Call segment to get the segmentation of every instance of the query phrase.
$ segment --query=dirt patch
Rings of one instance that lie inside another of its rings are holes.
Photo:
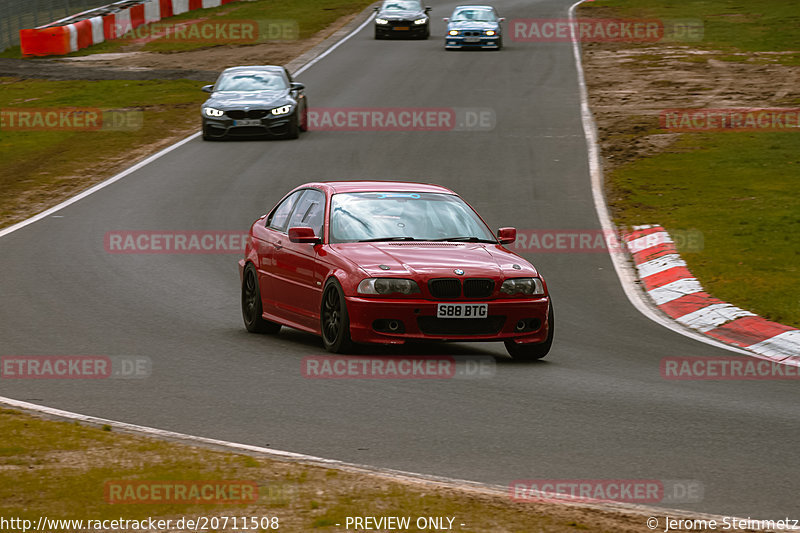
[[[583,45],[583,62],[591,107],[597,124],[605,172],[610,171],[625,163],[666,151],[683,134],[659,132],[659,115],[664,109],[755,107],[796,107],[800,98],[800,67],[775,63],[778,53],[759,53],[735,54],[695,49],[685,46],[645,46],[620,43],[588,43]],[[741,61],[719,60],[732,57],[741,56]]]

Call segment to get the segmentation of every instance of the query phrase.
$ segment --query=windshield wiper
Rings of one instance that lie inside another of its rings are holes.
[[[471,236],[458,236],[454,237],[448,237],[434,240],[437,242],[451,241],[458,242],[467,242],[486,243],[490,243],[495,244],[498,242],[494,240],[484,239],[479,237]]]
[[[413,237],[405,236],[398,236],[394,237],[383,237],[368,239],[363,239],[356,242],[371,242],[392,241],[418,241],[424,239],[417,239]]]

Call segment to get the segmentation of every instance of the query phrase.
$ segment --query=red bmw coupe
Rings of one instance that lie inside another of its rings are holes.
[[[530,263],[502,246],[516,241],[515,228],[500,228],[496,237],[477,213],[455,193],[441,186],[415,183],[378,181],[341,181],[304,184],[287,194],[270,213],[262,216],[251,226],[244,257],[239,263],[242,291],[241,299],[244,323],[249,332],[277,333],[283,325],[321,335],[326,350],[337,353],[347,352],[356,343],[400,344],[412,340],[469,341],[503,341],[512,358],[538,359],[548,354],[553,340],[554,322],[552,304],[544,280]]]

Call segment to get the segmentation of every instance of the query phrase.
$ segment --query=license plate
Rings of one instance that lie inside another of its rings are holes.
[[[394,27],[394,30],[406,30],[406,31],[410,29],[409,27]]]
[[[468,43],[476,43],[480,42],[480,38],[476,37],[468,37],[470,38],[465,38],[464,41]]]
[[[234,126],[256,126],[261,125],[261,120],[259,119],[245,119],[241,120],[235,120],[234,122]]]
[[[472,304],[466,303],[464,304],[437,304],[437,318],[486,318],[488,315],[488,304]]]

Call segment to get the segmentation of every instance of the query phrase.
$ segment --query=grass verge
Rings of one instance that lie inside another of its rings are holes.
[[[800,11],[794,3],[781,0],[761,0],[757,2],[739,2],[735,0],[641,0],[634,2],[623,0],[595,0],[581,6],[581,16],[591,16],[593,11],[613,10],[615,15],[624,18],[658,19],[663,21],[692,19],[702,21],[702,40],[698,42],[687,42],[683,44],[701,49],[721,52],[720,57],[731,61],[753,60],[753,52],[787,52],[776,57],[776,61],[786,64],[800,65],[800,51],[797,46],[800,41]]]
[[[550,504],[516,503],[505,497],[404,482],[380,476],[216,451],[114,432],[110,427],[97,428],[68,422],[44,420],[15,410],[0,409],[0,516],[22,518],[37,523],[40,517],[69,520],[141,520],[149,517],[176,520],[182,517],[278,517],[281,532],[344,531],[347,516],[410,516],[414,521],[418,517],[452,517],[455,532],[510,532],[637,531],[643,528],[645,517],[573,507],[566,508]],[[124,481],[215,481],[233,480],[257,483],[259,497],[254,504],[107,503],[104,490],[106,483]]]
[[[101,53],[114,53],[135,50],[149,52],[180,52],[221,46],[255,44],[273,41],[290,41],[307,39],[325,28],[338,18],[359,11],[372,2],[368,0],[305,0],[299,1],[267,0],[233,2],[220,7],[194,10],[151,24],[139,27],[118,39],[105,42],[67,55],[66,57],[77,57]],[[252,23],[258,30],[253,33],[255,38],[237,42],[237,37],[223,30],[230,22]],[[193,34],[190,26],[208,23],[223,29],[222,33]],[[11,58],[21,58],[21,51],[19,46],[0,52],[0,57]],[[170,33],[174,38],[149,38]],[[182,25],[186,25],[186,32],[177,31]]]
[[[770,319],[800,328],[800,286],[797,282],[800,261],[800,131],[750,132],[681,133],[673,144],[656,154],[638,158],[613,169],[606,177],[608,197],[616,224],[623,225],[658,223],[671,230],[699,229],[704,235],[704,249],[696,253],[683,253],[689,268],[712,295]],[[783,65],[799,65],[800,59],[797,44],[800,40],[800,12],[781,0],[768,0],[756,3],[741,3],[728,0],[643,0],[634,4],[620,0],[597,0],[581,11],[581,16],[590,16],[594,10],[606,16],[654,18],[698,18],[703,20],[705,36],[696,48],[721,51],[741,61],[759,62],[758,52],[775,52]],[[795,90],[768,105],[800,107],[800,95]],[[632,135],[637,138],[657,133],[657,119],[638,117],[647,123]],[[634,141],[627,132],[607,131],[607,139],[617,136],[616,144],[623,146]],[[673,43],[649,45],[657,57],[660,46],[667,52],[674,53]],[[703,107],[747,107],[711,103]],[[689,90],[679,84],[669,91]],[[709,61],[707,55],[698,61]]]
[[[76,191],[166,144],[177,136],[183,136],[196,128],[199,121],[199,106],[205,96],[199,89],[203,82],[188,80],[162,81],[157,80],[135,81],[113,80],[89,81],[55,81],[0,78],[0,107],[3,121],[0,130],[0,225],[5,225],[47,207],[71,192]],[[42,131],[28,131],[17,127],[21,112],[37,110],[62,111],[70,108],[89,108],[103,110],[116,110],[117,116],[125,119],[118,129],[80,130],[73,131],[61,128],[78,122],[70,121]]]

